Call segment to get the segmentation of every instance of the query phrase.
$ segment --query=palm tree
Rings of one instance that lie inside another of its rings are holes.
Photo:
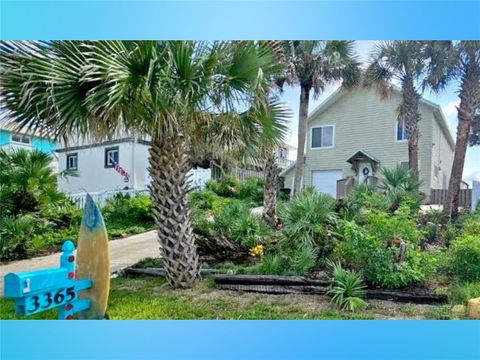
[[[284,41],[285,57],[285,61],[288,68],[285,79],[289,85],[300,85],[300,100],[298,134],[298,148],[295,169],[294,192],[296,194],[300,191],[304,165],[304,158],[307,124],[307,120],[309,108],[310,95],[312,88],[315,97],[318,97],[324,89],[330,82],[343,80],[343,86],[346,87],[356,85],[360,77],[359,64],[354,54],[354,41]]]
[[[389,89],[393,80],[400,81],[402,90],[402,100],[398,109],[398,121],[404,122],[408,140],[409,169],[418,172],[418,152],[419,130],[418,123],[421,119],[418,104],[420,96],[416,83],[421,79],[425,72],[426,64],[424,52],[423,50],[425,42],[419,41],[405,41],[386,41],[379,44],[372,54],[372,58],[365,75],[365,85],[376,87],[383,97],[387,97]]]
[[[188,150],[197,139],[197,129],[216,128],[217,140],[229,143],[244,142],[245,128],[250,128],[256,117],[241,115],[258,111],[268,103],[266,96],[269,90],[271,76],[279,70],[279,66],[269,46],[252,42],[138,41],[55,41],[50,43],[28,42],[5,42],[1,44],[0,53],[3,109],[19,128],[33,128],[57,138],[74,135],[96,139],[114,135],[121,130],[140,136],[149,136],[151,140],[149,170],[152,179],[150,188],[154,203],[153,209],[156,221],[162,261],[170,284],[176,287],[189,287],[198,275],[199,267],[187,198],[188,182],[186,176],[190,166]]]
[[[469,140],[475,145],[475,132],[477,128],[480,104],[480,41],[432,41],[427,48],[429,63],[426,84],[437,92],[441,90],[452,81],[459,81],[459,91],[460,103],[457,109],[458,124],[454,156],[448,191],[447,202],[444,207],[444,211],[450,219],[456,218],[458,211],[458,199],[463,172],[466,152]]]

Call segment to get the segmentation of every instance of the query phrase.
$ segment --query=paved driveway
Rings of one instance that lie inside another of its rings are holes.
[[[147,257],[159,257],[159,245],[156,238],[156,230],[121,239],[110,241],[111,272],[114,272],[134,264],[140,260]],[[3,297],[3,276],[10,272],[17,272],[31,270],[36,270],[45,268],[58,267],[60,253],[50,255],[12,262],[5,265],[0,265],[0,274],[2,278],[0,282],[0,293]]]

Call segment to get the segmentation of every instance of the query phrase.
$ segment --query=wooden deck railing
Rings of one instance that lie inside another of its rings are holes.
[[[432,204],[444,205],[447,201],[448,191],[447,189],[431,189],[430,199],[429,203]],[[470,207],[472,198],[472,189],[461,189],[459,195],[458,206],[463,207]]]

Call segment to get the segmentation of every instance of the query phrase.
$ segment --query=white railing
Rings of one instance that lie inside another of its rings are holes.
[[[120,194],[134,196],[138,194],[144,193],[145,194],[149,194],[149,189],[130,189],[128,190],[114,190],[99,192],[93,192],[89,193],[95,202],[99,205],[104,205],[107,200],[117,194]],[[87,192],[83,192],[81,193],[76,193],[66,194],[68,198],[74,202],[79,208],[83,208],[86,200]]]

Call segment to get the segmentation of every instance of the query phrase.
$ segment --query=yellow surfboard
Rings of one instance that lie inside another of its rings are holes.
[[[102,214],[90,195],[87,194],[86,201],[81,222],[77,247],[76,264],[76,279],[83,279],[88,278],[92,280],[92,287],[79,293],[79,298],[87,298],[91,300],[91,308],[78,314],[78,319],[102,319],[105,317],[108,300],[110,285],[110,259],[108,237]]]

